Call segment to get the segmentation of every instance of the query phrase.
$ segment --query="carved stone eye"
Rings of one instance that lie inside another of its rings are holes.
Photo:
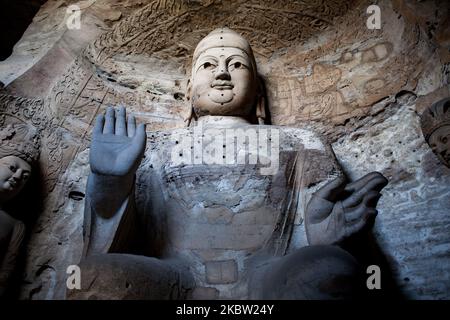
[[[206,62],[203,64],[203,68],[206,69],[207,69],[213,66],[210,62]]]
[[[9,166],[9,169],[13,172],[17,171],[16,170],[15,166],[11,166],[13,165]]]
[[[243,65],[239,62],[235,62],[237,63],[234,63],[234,67],[237,68],[239,68]]]
[[[448,142],[448,138],[449,137],[445,136],[444,137],[443,136],[441,140],[442,142],[442,143],[446,144]]]

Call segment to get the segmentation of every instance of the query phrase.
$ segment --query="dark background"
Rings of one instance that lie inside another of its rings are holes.
[[[12,53],[14,45],[18,42],[29,25],[42,4],[43,4],[48,0],[0,0],[0,61],[5,60]]]

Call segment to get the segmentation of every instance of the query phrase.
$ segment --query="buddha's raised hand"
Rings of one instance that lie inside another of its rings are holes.
[[[90,164],[92,173],[105,176],[126,176],[133,175],[137,169],[144,154],[146,143],[146,137],[145,124],[141,124],[136,127],[136,119],[131,115],[126,120],[126,111],[124,107],[120,107],[115,111],[112,107],[108,107],[105,114],[97,116],[93,132],[90,154]]]
[[[353,182],[347,184],[345,176],[341,176],[325,185],[314,194],[308,204],[305,215],[305,225],[308,241],[310,245],[324,245],[339,244],[345,239],[362,230],[365,226],[374,221],[377,214],[376,205],[381,195],[380,192],[387,184],[387,179],[380,173],[376,172],[372,172]]]

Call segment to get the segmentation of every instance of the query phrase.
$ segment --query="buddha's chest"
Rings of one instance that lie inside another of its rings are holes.
[[[259,252],[265,249],[266,244],[270,242],[283,210],[284,198],[289,192],[289,185],[284,181],[278,181],[272,176],[260,176],[254,171],[259,169],[253,166],[203,167],[201,166],[189,167],[185,166],[166,171],[165,187],[167,208],[167,228],[168,242],[171,252],[186,259],[201,291],[220,291],[220,297],[245,297],[249,272],[246,261]]]
[[[150,234],[158,234],[158,244],[164,249],[162,254],[180,257],[187,263],[198,285],[208,292],[218,290],[223,298],[247,297],[246,285],[252,271],[249,266],[252,259],[261,255],[284,254],[291,243],[291,236],[296,233],[295,225],[300,226],[302,215],[311,194],[320,184],[331,178],[336,168],[329,153],[317,142],[311,143],[305,140],[295,145],[297,131],[281,133],[278,141],[275,135],[266,135],[277,142],[277,148],[260,148],[263,135],[257,132],[257,143],[234,149],[236,155],[248,153],[243,163],[227,162],[227,135],[216,146],[201,142],[204,153],[197,154],[196,142],[200,139],[191,133],[184,131],[173,139],[163,132],[150,143],[150,149],[138,175],[138,204],[143,215],[152,216]],[[257,162],[253,164],[249,154],[257,154]],[[264,172],[260,169],[270,167],[276,170]],[[184,146],[183,134],[189,143]],[[187,161],[177,161],[177,156]],[[198,154],[201,161],[195,159]]]
[[[167,223],[170,242],[173,247],[179,250],[244,250],[249,252],[259,249],[270,236],[276,225],[276,220],[282,209],[283,198],[289,191],[289,186],[282,182],[281,191],[279,186],[275,188],[273,176],[256,176],[254,166],[212,167],[199,166],[191,167],[184,166],[166,172],[165,188],[167,208]]]

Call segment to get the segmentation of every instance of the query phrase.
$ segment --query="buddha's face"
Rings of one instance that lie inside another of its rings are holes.
[[[197,116],[209,115],[220,116],[237,116],[246,117],[250,115],[256,98],[257,84],[255,77],[255,73],[252,69],[252,62],[244,50],[232,47],[213,47],[206,50],[199,55],[193,67],[192,82],[188,94],[192,101],[192,106]]]
[[[432,133],[430,137],[428,142],[430,146],[433,151],[446,165],[450,167],[450,126],[446,125],[439,128]]]
[[[31,173],[31,166],[25,161],[18,157],[14,156],[7,156],[0,159],[0,203],[8,200],[14,197],[21,191],[28,180]]]

